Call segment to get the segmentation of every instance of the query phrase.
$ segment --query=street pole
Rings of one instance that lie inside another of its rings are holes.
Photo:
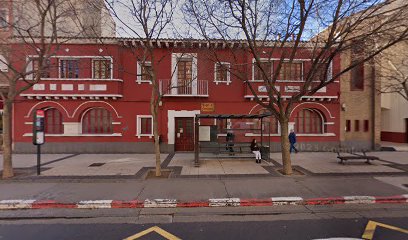
[[[41,145],[37,145],[37,175],[40,175],[41,173]]]

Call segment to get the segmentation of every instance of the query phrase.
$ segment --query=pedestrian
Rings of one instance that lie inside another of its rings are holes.
[[[234,148],[233,150],[234,142],[234,137],[235,137],[232,131],[228,131],[226,138],[226,149],[229,150],[229,155],[234,155]]]
[[[256,141],[256,139],[253,139],[251,143],[251,147],[250,145],[251,151],[255,154],[256,162],[257,163],[261,163],[261,156],[260,149]]]
[[[291,154],[293,149],[296,152],[294,153],[298,153],[298,151],[295,146],[296,142],[296,135],[293,129],[291,129],[290,132],[289,136],[290,148],[290,152]]]

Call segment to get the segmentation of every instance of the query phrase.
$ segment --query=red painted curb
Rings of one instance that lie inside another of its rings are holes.
[[[62,202],[58,202],[54,200],[40,200],[36,201],[30,200],[0,200],[0,210],[31,209],[55,209],[59,208],[68,209],[87,208],[87,202],[89,202],[91,208],[97,209],[102,208],[110,209],[111,208],[117,209],[122,208],[144,208],[155,207],[164,208],[171,207],[186,208],[209,207],[216,207],[241,206],[245,207],[254,206],[296,205],[331,205],[351,203],[352,204],[404,204],[408,203],[408,195],[398,195],[396,196],[356,196],[334,197],[313,198],[305,199],[298,197],[280,197],[264,199],[244,199],[234,198],[234,202],[219,205],[210,204],[210,202],[216,202],[216,200],[227,200],[225,199],[212,199],[205,201],[194,201],[190,202],[186,201],[178,201],[173,198],[171,204],[149,204],[150,201],[162,201],[167,199],[145,200],[147,201],[133,200],[126,201],[118,200],[107,200],[85,201],[81,201],[77,203]],[[94,206],[97,201],[108,202],[107,204],[101,204],[104,206]]]
[[[240,204],[240,206],[272,206],[273,204],[272,200],[270,199],[241,199]]]
[[[345,203],[345,199],[342,197],[329,197],[327,198],[315,198],[307,199],[304,201],[304,205],[324,205],[339,204],[343,204]]]
[[[375,197],[375,203],[407,203],[408,199],[406,197],[399,195],[401,196],[393,196]]]
[[[75,203],[65,203],[57,202],[53,200],[39,200],[41,201],[36,201],[32,204],[31,209],[47,209],[58,208],[73,209],[77,208],[77,204]]]

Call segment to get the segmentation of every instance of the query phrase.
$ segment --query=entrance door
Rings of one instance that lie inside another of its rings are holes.
[[[408,118],[405,119],[406,125],[406,141],[408,144]]]
[[[192,59],[179,59],[178,63],[177,64],[178,68],[177,75],[178,80],[177,84],[178,94],[181,95],[191,95],[192,93]]]
[[[175,151],[193,151],[194,149],[194,118],[175,118]]]

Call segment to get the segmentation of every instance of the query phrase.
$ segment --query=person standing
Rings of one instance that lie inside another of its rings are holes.
[[[257,163],[261,163],[261,156],[260,149],[256,141],[256,139],[253,139],[251,143],[251,147],[250,145],[251,151],[255,154],[256,162]]]
[[[296,142],[297,142],[296,139],[296,135],[293,129],[291,129],[290,132],[289,136],[290,148],[290,152],[291,154],[294,149],[295,153],[298,153],[298,151],[295,146]]]
[[[234,148],[233,150],[234,143],[234,139],[235,137],[232,131],[228,131],[227,133],[226,140],[226,149],[229,150],[229,155],[234,155]]]

